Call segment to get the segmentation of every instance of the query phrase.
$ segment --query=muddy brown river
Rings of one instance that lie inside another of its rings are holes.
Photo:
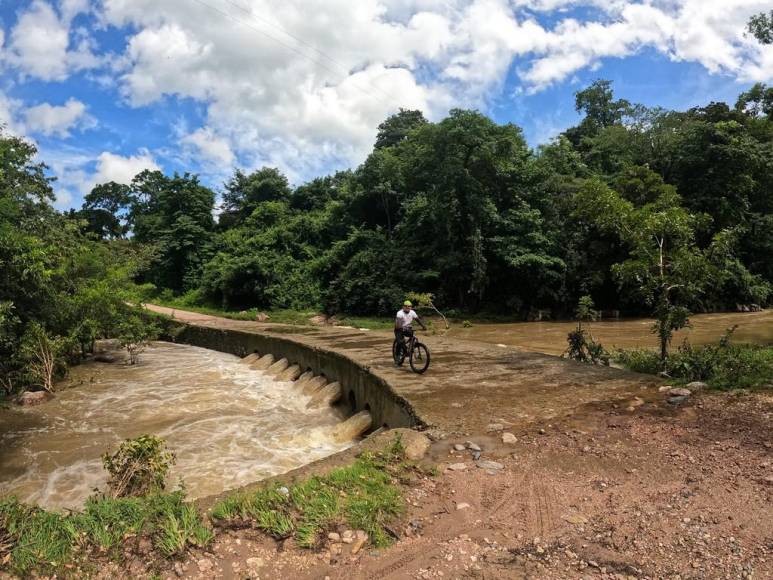
[[[475,324],[469,328],[464,328],[459,325],[453,327],[448,335],[464,339],[518,347],[530,351],[558,355],[562,354],[567,346],[566,338],[568,333],[576,327],[576,322],[522,322],[510,323]],[[677,347],[685,338],[695,345],[717,342],[727,328],[738,325],[732,339],[737,342],[764,344],[773,344],[773,309],[751,313],[724,313],[695,315],[691,317],[692,327],[676,333],[672,345]],[[590,326],[593,337],[608,349],[646,347],[656,348],[656,338],[650,331],[653,319],[627,319],[594,322]]]
[[[192,499],[214,494],[290,470],[349,447],[357,433],[341,434],[342,415],[330,407],[306,408],[310,398],[295,390],[291,382],[275,382],[272,377],[239,363],[238,357],[192,346],[156,343],[141,355],[138,365],[88,363],[75,368],[54,399],[39,406],[0,411],[0,495],[11,494],[49,508],[78,508],[95,488],[105,487],[105,477],[100,458],[105,451],[114,450],[123,439],[146,433],[162,436],[178,458],[168,481],[174,485],[181,480]]]

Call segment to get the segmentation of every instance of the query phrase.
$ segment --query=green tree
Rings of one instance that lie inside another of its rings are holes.
[[[260,203],[270,201],[288,201],[291,194],[288,181],[285,175],[275,168],[265,167],[250,174],[245,174],[240,170],[236,170],[233,176],[225,185],[222,204],[222,213],[220,217],[220,225],[226,228],[238,225],[251,215]]]
[[[724,232],[716,235],[709,247],[701,248],[696,244],[696,232],[705,217],[692,214],[681,206],[681,199],[672,187],[663,188],[654,201],[637,207],[597,179],[591,179],[577,195],[578,216],[593,223],[599,228],[613,231],[629,248],[629,258],[613,266],[613,272],[622,285],[628,287],[650,307],[656,319],[653,329],[659,340],[661,361],[665,364],[673,333],[689,324],[689,306],[698,304],[710,285],[717,282],[726,264],[712,259],[722,245],[722,253],[727,259],[730,249]]]
[[[768,45],[773,44],[773,9],[768,13],[762,12],[752,16],[747,23],[747,31],[755,37],[761,44]]]
[[[421,111],[417,110],[409,110],[400,108],[399,112],[391,116],[379,125],[376,139],[374,149],[380,149],[386,147],[390,147],[398,144],[406,138],[410,132],[427,123],[427,121]]]

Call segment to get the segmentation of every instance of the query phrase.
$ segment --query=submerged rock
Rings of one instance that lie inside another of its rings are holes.
[[[507,432],[506,432],[502,434],[502,442],[505,444],[514,444],[518,441],[516,436],[511,433]]]
[[[96,362],[111,364],[118,362],[118,357],[110,354],[104,353],[94,355],[93,360]]]
[[[47,391],[27,391],[18,396],[18,404],[25,406],[35,406],[53,398],[53,395]]]

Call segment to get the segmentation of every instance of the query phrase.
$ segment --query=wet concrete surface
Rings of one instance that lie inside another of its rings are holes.
[[[260,333],[281,334],[292,340],[310,347],[335,351],[345,355],[387,382],[397,394],[408,401],[422,420],[431,428],[448,433],[469,433],[484,432],[490,424],[500,424],[506,428],[563,419],[578,421],[602,407],[620,406],[624,409],[634,396],[651,402],[657,398],[657,387],[663,383],[654,377],[606,367],[595,367],[514,347],[489,345],[457,338],[419,334],[421,340],[427,344],[432,354],[431,366],[424,375],[414,374],[407,365],[396,367],[391,358],[392,333],[335,327],[303,327],[234,320],[151,305],[147,305],[148,309],[193,325]]]

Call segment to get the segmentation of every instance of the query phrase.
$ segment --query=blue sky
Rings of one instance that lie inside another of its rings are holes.
[[[497,121],[520,124],[531,146],[546,141],[579,119],[573,107],[574,92],[597,78],[612,79],[617,96],[645,105],[681,109],[718,100],[731,102],[754,82],[770,82],[773,75],[773,51],[743,33],[748,16],[768,8],[770,3],[751,0],[607,0],[317,0],[35,0],[23,2],[0,0],[0,120],[10,131],[33,140],[59,180],[56,185],[58,208],[79,207],[83,195],[96,183],[108,180],[126,181],[143,168],[199,173],[204,183],[218,188],[236,166],[249,170],[265,165],[279,166],[295,183],[361,162],[370,149],[378,123],[399,107],[420,108],[434,121],[452,107],[478,108]]]

